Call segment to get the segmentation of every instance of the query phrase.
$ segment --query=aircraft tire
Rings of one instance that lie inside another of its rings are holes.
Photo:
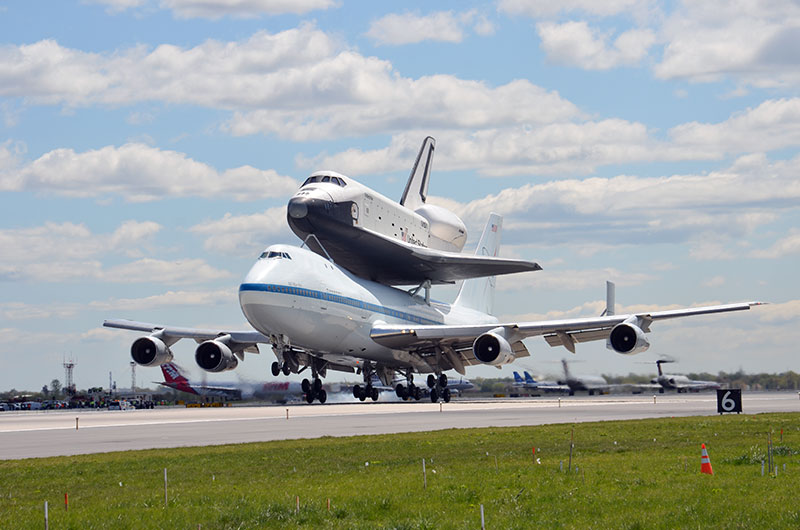
[[[372,387],[371,398],[374,401],[378,401],[379,395],[378,389]]]
[[[430,393],[430,398],[432,403],[436,403],[438,400],[438,396],[439,398],[438,392],[436,388],[431,388]]]
[[[310,404],[313,403],[314,399],[314,395],[311,393],[307,393],[306,392],[305,397],[306,402]]]
[[[444,374],[440,374],[439,379],[439,385],[442,389],[447,387],[448,379],[446,375]]]
[[[272,363],[271,367],[271,371],[273,375],[273,376],[277,377],[280,373],[281,372],[281,368],[280,364],[276,361]]]
[[[359,398],[361,394],[361,386],[359,385],[355,385],[353,388],[353,394],[354,398]]]
[[[290,373],[290,368],[288,364],[289,363],[284,362],[282,367],[282,371],[285,376],[288,376]]]
[[[421,389],[420,388],[415,386],[414,389],[414,398],[417,402],[418,401],[421,399],[422,395]]]
[[[443,399],[445,403],[449,403],[451,400],[451,393],[449,389],[445,388],[442,393],[442,399]]]
[[[327,399],[327,392],[323,389],[321,389],[317,397],[317,398],[321,404],[325,403]]]
[[[304,378],[301,383],[301,388],[304,393],[309,393],[311,389],[311,385],[309,381],[309,380]]]
[[[363,392],[359,394],[358,399],[362,402],[364,402],[366,399],[366,393],[362,391]]]
[[[436,376],[433,374],[429,374],[427,377],[427,385],[429,388],[433,388],[436,384]]]
[[[407,395],[406,389],[405,388],[402,384],[398,384],[396,388],[396,393],[397,397],[401,399],[405,399]]]
[[[316,395],[322,391],[322,383],[320,379],[318,378],[314,378],[312,385],[313,390]]]

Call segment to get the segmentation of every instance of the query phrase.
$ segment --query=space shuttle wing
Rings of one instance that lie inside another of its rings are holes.
[[[333,247],[339,257],[335,262],[359,276],[388,285],[406,285],[419,284],[427,280],[437,284],[450,283],[466,279],[542,270],[537,263],[528,261],[442,251],[410,244],[367,229],[361,229],[354,239],[347,240],[344,244],[334,241],[325,242],[326,248]],[[353,244],[358,244],[359,253],[346,252]],[[314,242],[309,241],[309,246],[316,251]]]

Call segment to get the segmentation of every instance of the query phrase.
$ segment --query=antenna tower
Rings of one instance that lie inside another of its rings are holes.
[[[75,394],[76,390],[73,378],[73,374],[74,368],[76,364],[74,360],[71,359],[69,360],[64,359],[63,364],[65,371],[65,383],[64,390],[67,395],[71,396]]]

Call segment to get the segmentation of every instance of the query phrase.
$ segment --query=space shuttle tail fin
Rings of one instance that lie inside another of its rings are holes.
[[[415,210],[426,203],[427,193],[430,173],[432,165],[435,146],[435,139],[429,136],[424,139],[410,175],[405,189],[401,199],[400,204],[411,210]]]
[[[494,296],[496,277],[492,276],[465,280],[453,305],[476,310],[489,314],[493,314]],[[502,222],[502,216],[491,212],[475,252],[476,255],[496,257],[499,251]]]

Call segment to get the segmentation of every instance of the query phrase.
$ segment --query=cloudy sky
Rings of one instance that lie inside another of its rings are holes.
[[[103,319],[120,317],[185,326],[246,327],[236,296],[239,282],[263,247],[276,242],[299,243],[285,224],[285,204],[298,185],[311,171],[332,168],[398,199],[422,138],[431,134],[437,141],[430,200],[450,207],[466,221],[473,245],[490,210],[505,216],[503,255],[537,260],[545,270],[498,281],[497,315],[513,320],[600,314],[608,278],[617,282],[618,311],[756,300],[772,304],[743,314],[698,318],[654,325],[649,352],[630,358],[605,350],[604,344],[580,345],[575,357],[536,338],[526,342],[533,356],[521,363],[539,373],[557,373],[562,356],[582,361],[576,372],[653,372],[645,363],[665,354],[680,359],[674,371],[798,371],[800,230],[800,5],[792,1],[691,2],[499,0],[495,2],[384,2],[333,0],[54,0],[6,3],[0,9],[0,327],[0,388],[35,389],[63,375],[62,358],[74,358],[78,387],[107,384],[109,370],[120,387],[130,385],[129,346],[136,334],[100,328]],[[241,379],[266,378],[273,355],[265,347],[236,370]],[[176,345],[178,361],[195,374],[192,343]],[[138,369],[139,383],[161,379],[159,369]],[[469,372],[476,376],[511,375],[488,367]],[[433,291],[439,299],[453,299],[453,288]]]

